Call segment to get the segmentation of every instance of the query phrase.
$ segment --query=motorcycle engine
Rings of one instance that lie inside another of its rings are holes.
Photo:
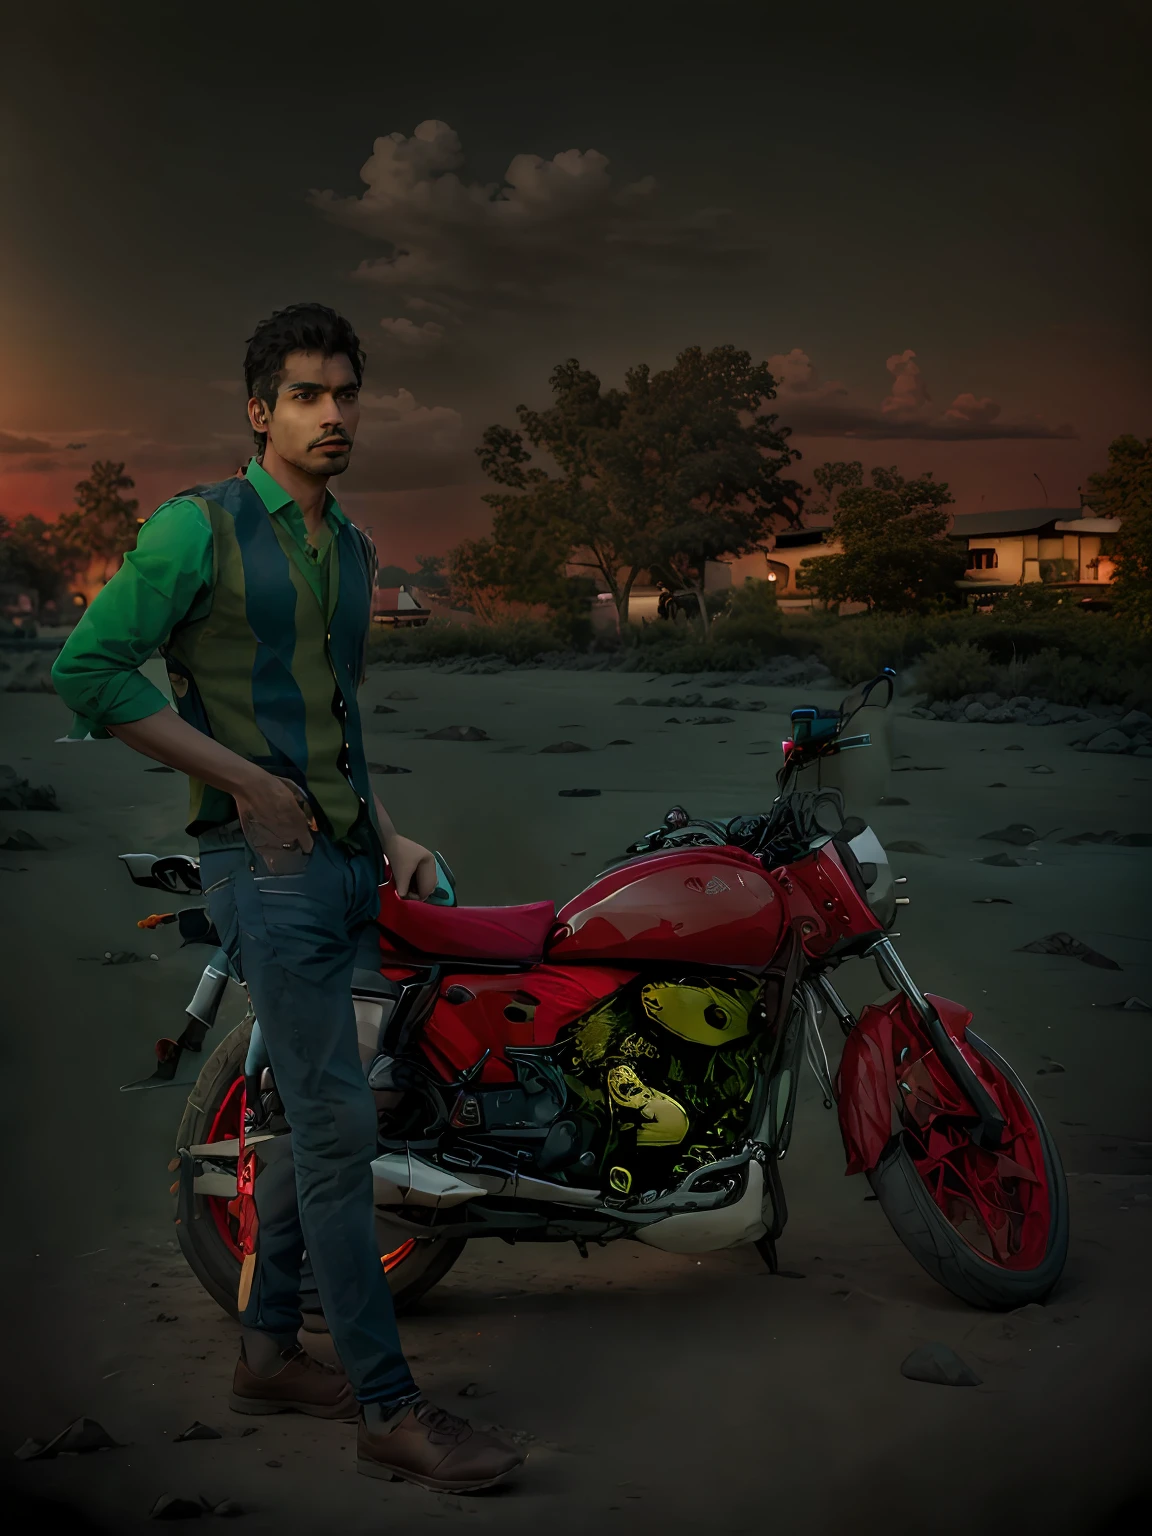
[[[570,1095],[570,1108],[596,1128],[591,1143],[600,1175],[615,1194],[627,1195],[669,1188],[695,1169],[728,1155],[746,1128],[765,1016],[758,989],[744,978],[684,977],[652,982],[619,995],[570,1027],[557,1045]]]

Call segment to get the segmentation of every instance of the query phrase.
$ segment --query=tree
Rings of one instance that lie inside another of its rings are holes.
[[[780,474],[799,455],[787,446],[787,433],[763,407],[776,393],[771,372],[731,346],[707,353],[694,346],[680,355],[671,369],[653,375],[646,365],[628,371],[624,389],[603,389],[599,378],[571,358],[553,370],[550,381],[554,404],[543,412],[517,407],[520,429],[490,426],[478,451],[486,475],[506,489],[483,498],[493,509],[492,548],[521,591],[548,588],[554,601],[563,566],[582,567],[595,574],[613,597],[622,627],[627,621],[631,590],[642,569],[659,569],[702,592],[705,560],[744,551],[765,537],[775,516],[798,526],[801,512],[800,487]],[[532,449],[545,456],[556,473],[535,462]],[[572,601],[571,577],[562,578],[566,601]]]
[[[447,562],[445,556],[431,555],[416,555],[417,572],[414,579],[417,585],[430,591],[442,591],[446,585],[445,570]]]
[[[28,514],[14,522],[0,515],[0,582],[13,583],[36,591],[42,603],[57,598],[64,583],[75,568],[76,556],[66,545],[61,545],[57,527],[32,514]]]
[[[1108,469],[1090,477],[1084,506],[1100,517],[1121,518],[1121,526],[1114,539],[1112,551],[1116,566],[1111,589],[1117,614],[1145,635],[1152,635],[1152,439],[1142,440],[1128,433],[1110,443]]]
[[[135,481],[126,475],[124,462],[98,461],[92,465],[89,479],[80,482],[75,486],[77,509],[61,517],[58,524],[60,544],[78,560],[85,560],[99,569],[102,580],[107,581],[127,551],[134,547],[139,527],[137,498],[125,499],[120,493],[134,488]]]
[[[924,609],[951,595],[965,568],[966,557],[945,539],[951,517],[945,509],[954,501],[947,486],[928,473],[908,481],[893,468],[873,467],[870,485],[865,485],[862,464],[854,462],[824,466],[814,477],[825,491],[826,505],[832,509],[832,534],[841,543],[842,553],[803,561],[799,568],[799,582],[828,603],[863,602],[871,610],[902,613]]]
[[[650,564],[674,586],[694,591],[704,629],[710,622],[704,596],[706,564],[725,556],[741,556],[763,545],[777,520],[792,528],[800,525],[803,509],[801,486],[785,475],[799,454],[788,446],[788,430],[763,408],[775,395],[775,380],[765,364],[755,365],[748,353],[726,345],[706,352],[696,346],[681,352],[672,368],[652,376],[644,366],[628,374],[629,403],[621,425],[618,473],[631,487],[635,501],[642,509],[653,550]]]

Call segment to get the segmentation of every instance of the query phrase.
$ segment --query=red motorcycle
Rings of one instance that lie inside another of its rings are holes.
[[[356,972],[354,991],[361,1055],[379,1110],[379,1144],[373,1167],[380,1253],[399,1305],[409,1304],[445,1274],[470,1239],[572,1241],[578,1249],[627,1237],[672,1252],[699,1253],[752,1242],[772,1269],[787,1213],[780,1171],[792,1130],[798,1080],[806,1058],[830,1107],[837,1102],[849,1173],[865,1173],[889,1222],[919,1264],[955,1295],[978,1307],[1009,1308],[1044,1299],[1062,1274],[1068,1239],[1067,1187],[1053,1141],[1018,1075],[971,1027],[970,1009],[919,989],[888,936],[901,901],[883,846],[865,822],[846,815],[839,790],[799,785],[870,737],[846,733],[856,712],[891,700],[891,672],[851,694],[839,710],[797,709],[771,810],[724,820],[695,819],[679,807],[557,913],[549,901],[494,909],[455,906],[450,873],[432,902],[401,901],[389,883],[380,888],[378,968]],[[189,1098],[177,1140],[179,1240],[192,1269],[219,1303],[234,1314],[243,1255],[254,1245],[254,1188],[272,1139],[288,1134],[270,1067],[245,1078],[251,1017],[209,1057]],[[221,952],[206,969],[180,1040],[160,1041],[155,1082],[173,1081],[182,1051],[199,1049],[229,980]],[[871,958],[892,996],[853,1015],[832,982],[841,964]],[[124,855],[134,880],[173,891],[197,888],[195,860]],[[831,1021],[846,1037],[834,1083],[820,1028]],[[184,936],[214,941],[202,912],[178,914]]]

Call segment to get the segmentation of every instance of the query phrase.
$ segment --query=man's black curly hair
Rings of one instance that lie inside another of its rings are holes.
[[[301,303],[278,310],[261,322],[248,342],[244,365],[244,375],[248,398],[258,398],[274,410],[284,363],[288,355],[297,351],[318,352],[325,357],[347,355],[359,386],[362,380],[366,355],[351,324],[329,306],[313,303]],[[254,432],[258,459],[262,457],[267,434]]]

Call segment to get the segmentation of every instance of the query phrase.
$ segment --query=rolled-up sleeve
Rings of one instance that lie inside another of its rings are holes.
[[[212,533],[201,506],[180,498],[159,508],[141,527],[136,547],[126,554],[121,567],[90,604],[59,653],[51,674],[57,693],[78,718],[72,734],[81,734],[84,726],[93,737],[107,737],[107,726],[143,719],[168,705],[167,697],[138,670],[168,638],[176,626],[209,598],[212,582]]]

